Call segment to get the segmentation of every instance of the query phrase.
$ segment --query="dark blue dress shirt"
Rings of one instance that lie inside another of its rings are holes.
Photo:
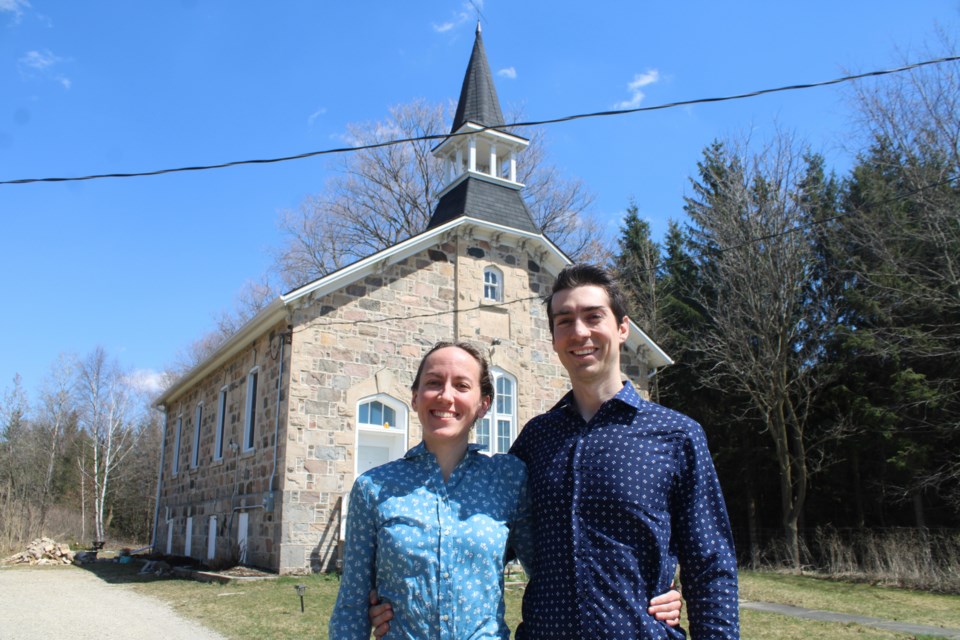
[[[739,639],[736,561],[727,512],[702,427],[686,416],[640,398],[632,384],[626,383],[618,395],[603,404],[588,424],[579,414],[571,391],[552,410],[531,420],[520,433],[510,452],[526,462],[536,539],[531,579],[523,598],[523,619],[515,638],[533,640],[552,638],[597,639],[684,638],[684,632],[660,622],[647,613],[649,599],[670,589],[678,561],[692,638]]]

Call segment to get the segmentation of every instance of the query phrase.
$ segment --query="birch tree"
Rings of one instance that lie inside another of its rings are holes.
[[[80,425],[88,437],[88,450],[84,452],[80,465],[83,476],[92,488],[92,492],[95,540],[104,540],[106,535],[105,517],[108,493],[113,473],[136,444],[134,391],[130,386],[115,361],[110,360],[102,347],[98,347],[77,364],[77,397]]]

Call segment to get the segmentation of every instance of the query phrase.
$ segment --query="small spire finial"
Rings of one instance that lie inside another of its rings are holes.
[[[476,35],[480,35],[481,33],[481,22],[479,17],[478,16],[476,31]]]

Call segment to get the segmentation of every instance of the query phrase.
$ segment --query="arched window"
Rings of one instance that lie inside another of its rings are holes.
[[[494,402],[487,414],[476,427],[476,442],[482,446],[488,454],[507,453],[516,435],[516,382],[514,377],[497,368],[491,368],[491,375],[493,376],[496,393]]]
[[[503,302],[503,274],[498,268],[490,266],[484,269],[484,282],[483,299],[486,301],[499,302]]]

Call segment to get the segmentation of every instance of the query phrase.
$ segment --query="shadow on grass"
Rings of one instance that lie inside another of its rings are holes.
[[[112,584],[126,584],[151,583],[160,581],[181,580],[177,575],[167,575],[159,576],[154,573],[140,573],[145,561],[137,558],[128,563],[119,563],[112,559],[99,559],[95,561],[75,566],[91,573],[105,582]]]

